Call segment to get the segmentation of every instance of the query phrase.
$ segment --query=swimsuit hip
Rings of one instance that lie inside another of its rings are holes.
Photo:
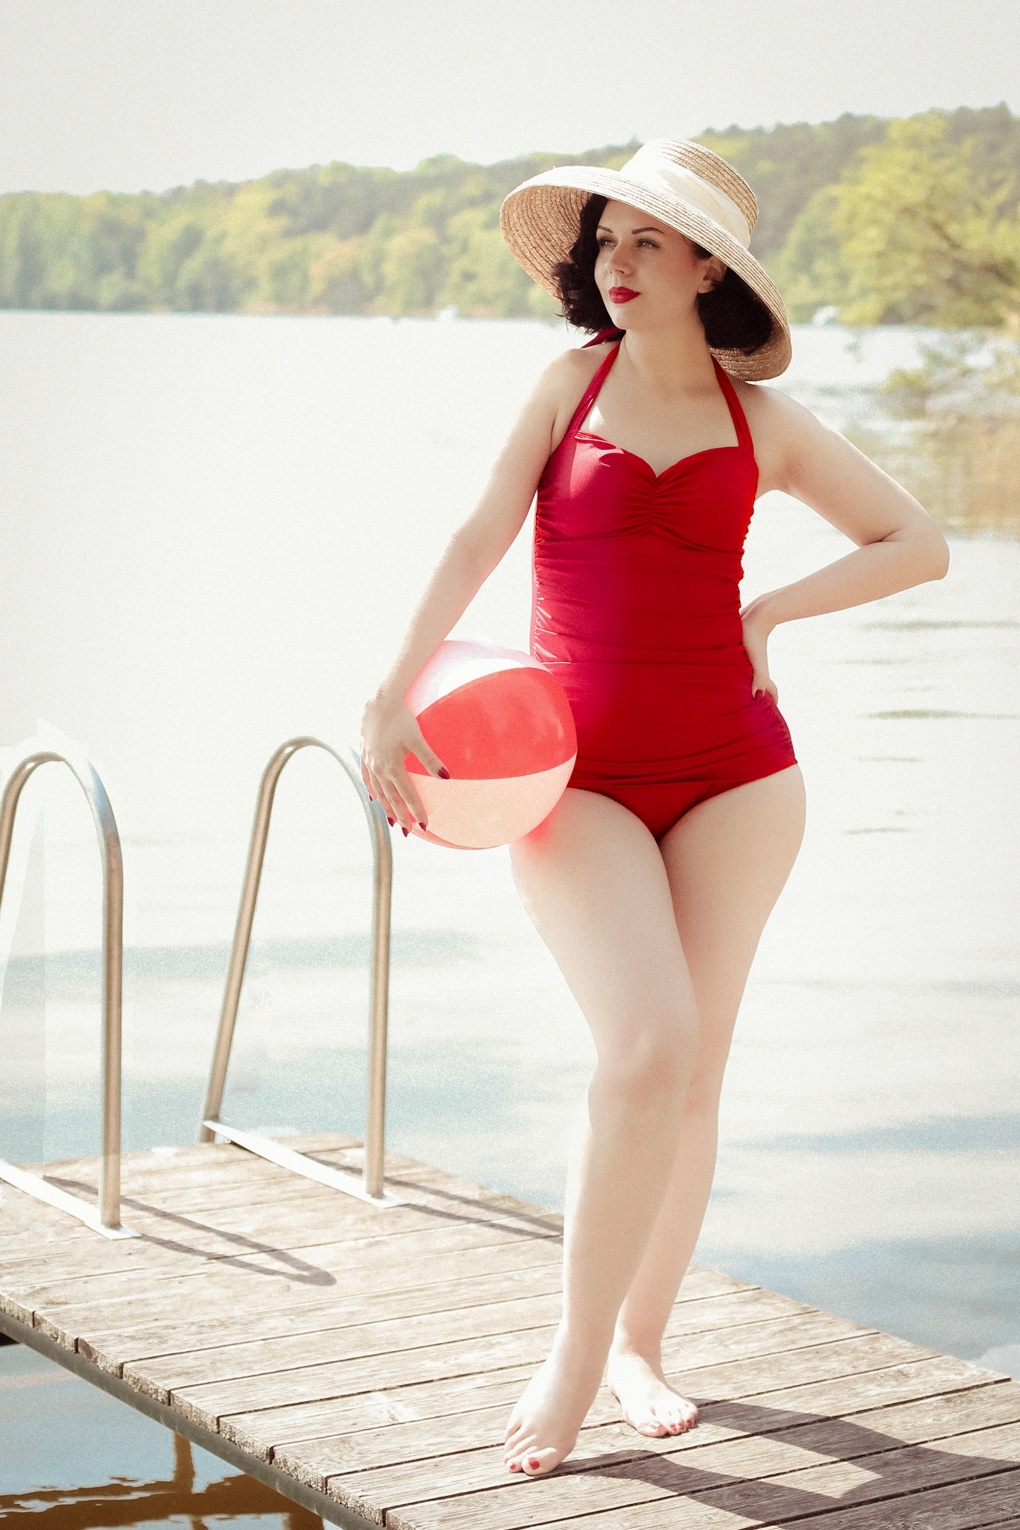
[[[743,643],[740,603],[743,547],[754,505],[759,475],[746,419],[731,382],[717,362],[714,367],[737,435],[737,445],[709,448],[684,457],[657,476],[642,458],[581,428],[618,353],[617,345],[599,366],[538,486],[534,544],[531,651],[564,685],[578,733],[578,757],[568,785],[607,795],[636,814],[658,840],[694,805],[735,787],[770,775],[797,763],[787,726],[769,694],[752,695],[752,667]]]

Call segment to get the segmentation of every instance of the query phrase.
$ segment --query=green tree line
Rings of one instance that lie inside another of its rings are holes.
[[[557,305],[527,279],[504,246],[497,226],[500,200],[519,181],[561,162],[621,165],[637,145],[608,145],[582,154],[537,154],[484,167],[440,155],[407,172],[334,163],[238,183],[201,183],[163,193],[70,195],[23,192],[0,197],[0,307],[116,311],[300,312],[417,315],[452,307],[465,316],[554,316]],[[830,306],[849,324],[1016,325],[1020,305],[1020,122],[1004,105],[889,120],[846,115],[833,122],[705,132],[699,140],[727,157],[753,185],[762,210],[751,248],[776,278],[796,322]]]

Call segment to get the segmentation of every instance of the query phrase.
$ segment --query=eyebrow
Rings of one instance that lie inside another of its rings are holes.
[[[664,230],[654,226],[648,226],[630,230],[631,234],[635,235],[649,232],[659,234],[663,234]],[[610,233],[615,232],[610,226],[600,223],[597,228]]]

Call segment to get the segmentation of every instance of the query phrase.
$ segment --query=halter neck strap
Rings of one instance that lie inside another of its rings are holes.
[[[730,378],[717,359],[713,356],[713,363],[720,386],[727,403],[740,445],[753,453],[753,442],[744,412]]]

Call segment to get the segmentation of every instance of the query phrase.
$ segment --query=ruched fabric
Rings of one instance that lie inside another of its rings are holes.
[[[717,362],[714,367],[736,431],[737,442],[688,455],[657,476],[642,458],[581,428],[618,353],[617,345],[600,365],[539,482],[535,523],[531,651],[565,686],[578,733],[578,757],[568,785],[603,793],[636,813],[657,839],[698,802],[796,763],[788,728],[770,695],[752,696],[752,668],[743,645],[740,605],[743,548],[754,505],[758,473],[747,423],[732,384]]]

